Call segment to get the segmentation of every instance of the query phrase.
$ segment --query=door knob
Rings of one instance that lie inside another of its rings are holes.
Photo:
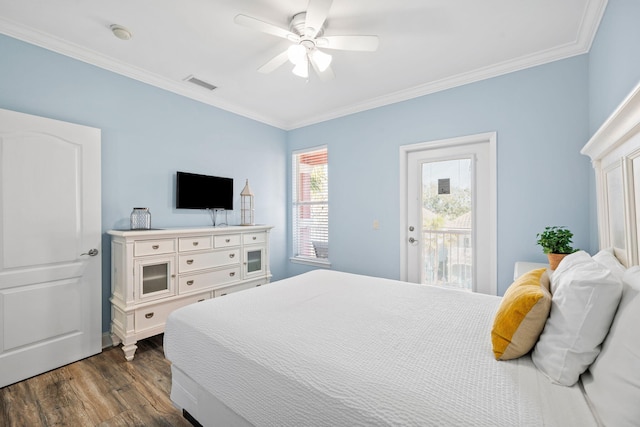
[[[409,243],[413,244],[418,242],[415,238],[411,237],[408,239]]]
[[[98,249],[97,249],[93,248],[95,249],[91,249],[86,253],[82,253],[81,256],[86,255],[93,256],[91,257],[98,255],[99,252]]]

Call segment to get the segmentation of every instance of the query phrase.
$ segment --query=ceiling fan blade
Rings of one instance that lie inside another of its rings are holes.
[[[324,71],[320,71],[319,67],[315,60],[313,56],[309,56],[309,61],[316,73],[319,77],[321,81],[327,81],[332,79],[335,78],[335,74],[330,66],[327,66]]]
[[[328,36],[319,38],[316,41],[317,46],[322,48],[352,51],[376,51],[379,45],[379,40],[377,36]]]
[[[271,72],[281,66],[288,61],[288,53],[285,49],[285,51],[279,54],[270,60],[259,68],[258,67],[258,72],[266,74]]]
[[[235,23],[246,27],[289,40],[297,43],[300,39],[299,36],[287,30],[266,22],[245,15],[239,14],[234,19]]]
[[[306,13],[305,28],[305,35],[310,38],[314,38],[322,27],[328,15],[333,0],[309,0],[309,2]]]

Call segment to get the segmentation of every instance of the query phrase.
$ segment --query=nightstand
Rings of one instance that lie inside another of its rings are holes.
[[[514,272],[514,280],[521,276],[523,274],[527,272],[535,269],[544,268],[549,268],[549,264],[544,263],[528,262],[524,262],[520,261],[515,263]]]

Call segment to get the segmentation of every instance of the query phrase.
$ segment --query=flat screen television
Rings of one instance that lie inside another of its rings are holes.
[[[216,209],[233,210],[233,179],[229,178],[197,174],[177,171],[176,180],[176,209]]]

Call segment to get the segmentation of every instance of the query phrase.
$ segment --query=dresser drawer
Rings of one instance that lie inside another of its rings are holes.
[[[178,248],[180,252],[211,249],[213,247],[212,242],[212,236],[199,236],[197,237],[187,237],[178,239]]]
[[[264,243],[266,240],[266,233],[249,233],[243,235],[243,242],[245,245],[249,244],[253,244]]]
[[[234,235],[226,235],[214,236],[214,248],[222,248],[234,246],[239,246],[241,241],[239,233]]]
[[[157,239],[159,240],[154,240],[134,241],[134,256],[142,256],[162,254],[171,253],[176,251],[176,243],[175,239]]]
[[[181,307],[207,299],[211,296],[209,292],[204,294],[196,295],[189,297],[150,306],[135,310],[134,319],[136,332],[144,331],[144,330],[162,326],[165,324],[168,316],[171,312]]]
[[[179,293],[182,294],[201,290],[206,288],[219,287],[240,280],[241,271],[239,265],[221,270],[206,272],[207,273],[192,274],[184,276],[180,276],[179,281]]]
[[[267,283],[266,279],[264,282],[252,282],[229,286],[214,290],[214,297],[219,297],[224,296],[228,294],[244,290],[256,287],[263,285]]]
[[[179,273],[219,267],[229,265],[239,264],[240,260],[240,249],[230,249],[228,250],[214,251],[203,253],[179,255]]]

